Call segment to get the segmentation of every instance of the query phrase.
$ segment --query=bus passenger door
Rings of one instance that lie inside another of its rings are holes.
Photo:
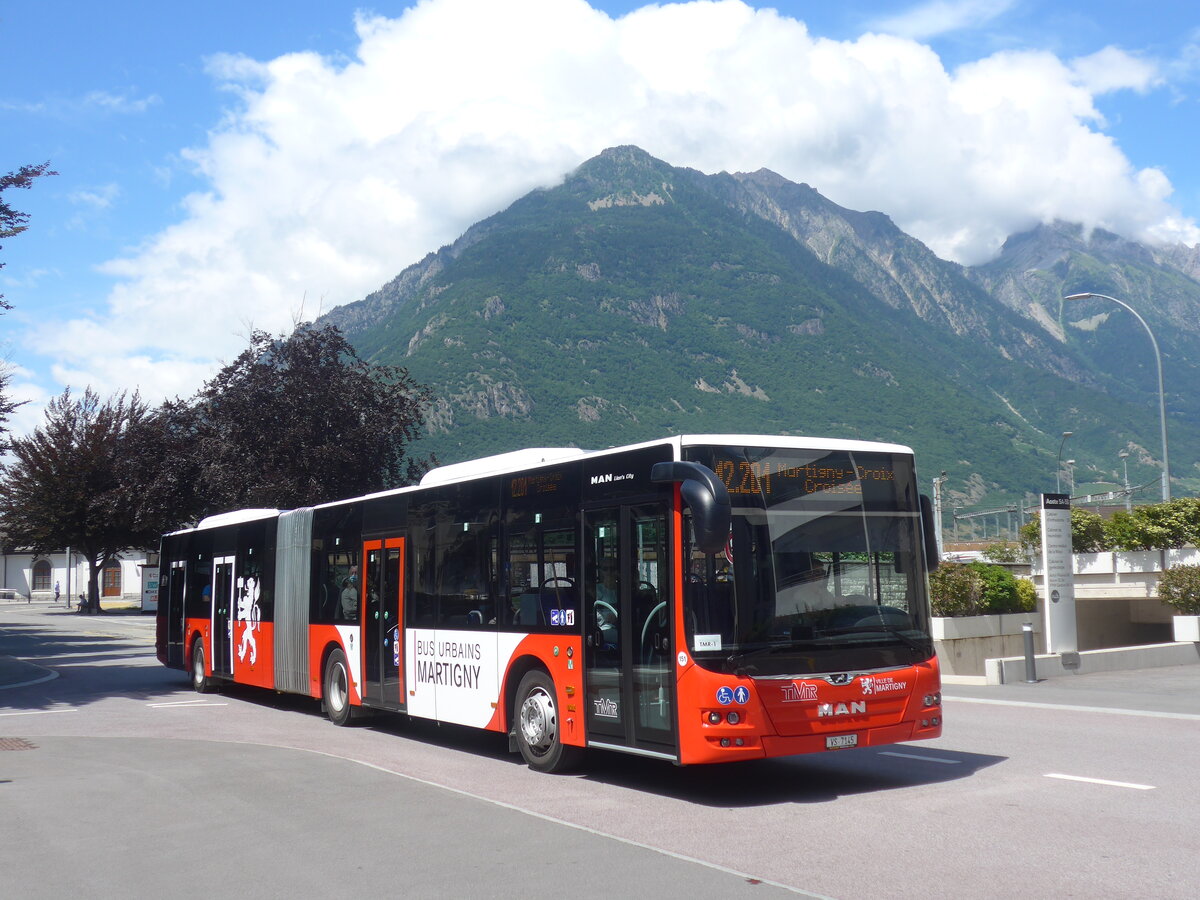
[[[587,720],[590,744],[638,748],[652,754],[675,758],[671,593],[666,508],[656,503],[585,512],[584,610]]]
[[[160,583],[160,605],[165,599],[166,607],[165,612],[160,611],[159,616],[165,616],[166,632],[166,665],[184,667],[184,626],[185,612],[184,603],[186,576],[185,560],[175,560],[170,562],[164,581]]]
[[[212,605],[211,610],[212,621],[211,634],[212,658],[212,671],[214,675],[232,676],[233,636],[233,623],[232,606],[234,598],[235,556],[226,556],[213,559]]]
[[[404,642],[402,623],[404,602],[405,538],[388,538],[363,543],[364,572],[362,613],[363,617],[364,699],[393,706],[404,704],[403,652]]]

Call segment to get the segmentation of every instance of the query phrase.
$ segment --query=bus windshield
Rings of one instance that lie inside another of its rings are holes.
[[[919,505],[912,457],[900,454],[749,447],[692,448],[689,457],[710,467],[727,486],[733,510],[729,539],[723,551],[712,555],[688,548],[684,619],[688,645],[697,664],[716,671],[763,676],[865,671],[923,663],[933,655]]]

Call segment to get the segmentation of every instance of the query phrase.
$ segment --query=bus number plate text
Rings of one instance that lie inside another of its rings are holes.
[[[857,746],[858,734],[849,734],[847,735],[837,735],[827,736],[826,741],[826,750],[850,748]]]

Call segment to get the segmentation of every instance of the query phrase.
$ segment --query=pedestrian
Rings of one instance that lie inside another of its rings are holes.
[[[60,583],[56,580],[54,587],[54,601],[56,606],[60,599]]]

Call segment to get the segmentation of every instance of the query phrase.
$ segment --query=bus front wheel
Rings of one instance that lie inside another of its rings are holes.
[[[522,679],[517,690],[514,728],[520,753],[529,767],[535,770],[548,773],[564,772],[577,765],[581,757],[580,748],[563,745],[561,738],[561,725],[553,681],[545,671],[535,669],[527,673]]]
[[[352,709],[350,702],[349,677],[345,654],[338,648],[330,653],[326,663],[323,682],[324,689],[323,695],[326,712],[331,722],[342,727],[350,722]]]

